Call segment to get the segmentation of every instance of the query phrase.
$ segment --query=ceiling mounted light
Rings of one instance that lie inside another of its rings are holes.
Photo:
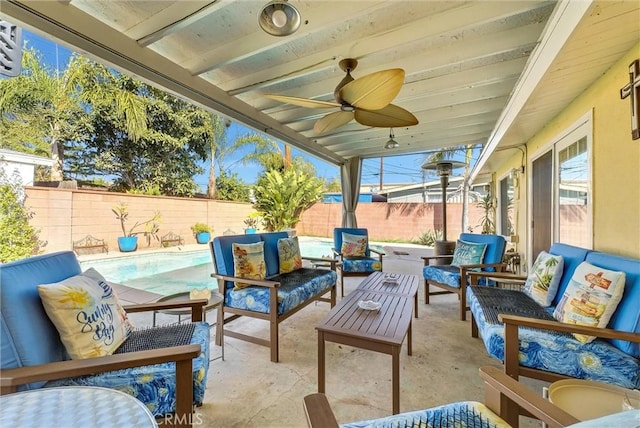
[[[258,17],[258,22],[261,28],[266,32],[274,36],[286,36],[292,34],[299,29],[301,18],[297,9],[289,4],[284,0],[274,0],[264,6]]]
[[[384,147],[386,148],[384,149],[394,149],[399,147],[399,143],[396,141],[394,139],[393,129],[391,127],[390,132],[389,139],[386,143]]]

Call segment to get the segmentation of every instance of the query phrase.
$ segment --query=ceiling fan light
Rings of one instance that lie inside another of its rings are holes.
[[[292,34],[299,29],[301,18],[297,9],[283,0],[274,0],[264,6],[258,17],[258,22],[261,28],[267,33],[274,36],[286,36]]]
[[[394,136],[392,128],[390,131],[389,139],[386,143],[384,147],[386,149],[394,149],[399,147],[399,143],[398,142],[394,140]]]

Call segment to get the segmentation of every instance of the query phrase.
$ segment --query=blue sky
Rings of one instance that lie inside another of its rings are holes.
[[[419,154],[417,155],[403,155],[384,158],[382,173],[384,185],[402,183],[421,183],[423,179],[423,173],[420,167],[427,155]],[[68,49],[36,34],[23,30],[23,36],[28,46],[33,47],[41,53],[45,62],[53,68],[63,69],[67,66],[71,53]],[[234,165],[233,170],[238,173],[245,182],[253,183],[260,172],[260,167],[252,165],[242,165],[238,160],[245,154],[241,152],[229,157],[225,162],[225,168]],[[339,171],[338,167],[318,159],[292,147],[292,156],[302,156],[307,160],[313,163],[319,176],[329,179],[339,178]],[[362,173],[362,184],[380,185],[381,162],[380,158],[364,159]],[[234,122],[228,131],[227,138],[231,143],[239,135],[254,132],[240,123]],[[208,170],[203,174],[195,177],[196,183],[206,189],[208,174]],[[428,177],[429,180],[435,177]]]

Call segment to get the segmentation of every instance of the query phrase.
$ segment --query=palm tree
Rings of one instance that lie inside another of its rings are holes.
[[[3,136],[3,145],[18,151],[42,155],[47,153],[55,162],[50,175],[52,181],[63,181],[64,142],[82,140],[92,132],[87,115],[93,102],[111,100],[116,104],[118,114],[124,119],[130,137],[136,139],[146,131],[146,113],[144,104],[133,94],[114,85],[104,85],[113,78],[113,73],[108,69],[76,54],[72,56],[67,69],[61,72],[46,67],[39,53],[33,49],[26,49],[22,57],[22,74],[16,77],[0,80],[0,132]]]

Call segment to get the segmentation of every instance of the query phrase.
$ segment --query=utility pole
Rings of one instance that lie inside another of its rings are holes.
[[[380,175],[379,193],[382,192],[383,188],[383,157],[380,157],[380,172],[379,177]]]

